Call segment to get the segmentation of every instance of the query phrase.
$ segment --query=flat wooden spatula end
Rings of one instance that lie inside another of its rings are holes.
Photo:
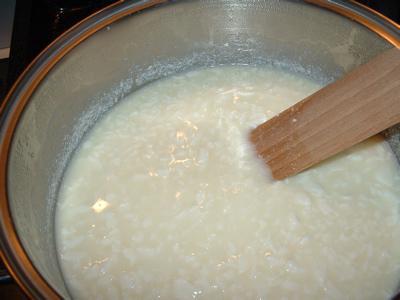
[[[258,154],[270,168],[272,175],[275,179],[282,179],[296,174],[376,134],[400,122],[400,50],[394,48],[384,52],[365,64],[355,69],[337,81],[325,87],[252,130],[250,134],[250,141],[254,144]]]

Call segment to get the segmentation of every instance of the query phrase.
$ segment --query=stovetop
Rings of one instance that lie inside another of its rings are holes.
[[[0,103],[6,92],[25,68],[41,50],[45,48],[49,43],[67,29],[85,17],[109,4],[118,0],[26,0],[22,1],[12,0],[0,0],[0,34],[3,39],[0,39]],[[362,3],[380,12],[400,24],[400,1],[396,0],[357,0]],[[0,299],[27,299],[26,297],[5,270],[4,266],[0,261]],[[4,39],[9,39],[10,52],[9,57],[4,58],[6,52],[1,49],[7,49],[7,45],[4,46]],[[14,19],[10,15],[14,11]],[[8,9],[4,8],[8,5]]]

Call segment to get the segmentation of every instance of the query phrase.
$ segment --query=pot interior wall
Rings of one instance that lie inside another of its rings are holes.
[[[100,116],[127,94],[147,83],[170,74],[197,67],[230,64],[261,64],[274,63],[306,74],[317,80],[330,81],[382,51],[391,46],[380,37],[356,23],[338,15],[314,6],[294,1],[184,1],[156,7],[124,18],[101,30],[75,48],[59,61],[37,88],[25,109],[14,135],[8,165],[8,194],[13,217],[17,231],[25,249],[37,268],[47,281],[64,297],[69,297],[57,260],[54,228],[57,191],[66,164],[85,133]],[[124,3],[127,8],[136,4]]]

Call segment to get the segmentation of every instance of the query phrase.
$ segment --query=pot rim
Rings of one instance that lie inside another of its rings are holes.
[[[9,271],[18,284],[30,298],[61,299],[61,295],[48,283],[36,268],[26,252],[19,238],[13,222],[7,195],[7,172],[8,158],[13,135],[18,123],[19,118],[25,106],[38,85],[52,68],[57,63],[68,53],[79,44],[100,30],[112,23],[126,16],[151,7],[167,4],[172,1],[164,0],[144,0],[137,2],[119,0],[82,20],[61,35],[45,48],[28,66],[18,78],[4,99],[0,109],[0,187],[0,245],[0,256]],[[303,1],[334,12],[360,23],[386,40],[394,46],[400,49],[400,26],[388,18],[369,8],[354,1],[332,0],[305,0]]]

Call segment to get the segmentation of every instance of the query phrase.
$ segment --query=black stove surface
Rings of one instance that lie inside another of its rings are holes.
[[[41,50],[42,50],[53,40],[67,29],[85,17],[118,0],[15,0],[16,2],[11,44],[10,57],[7,59],[0,59],[0,101],[2,100],[6,92],[25,68]],[[357,1],[368,6],[380,12],[400,24],[400,0],[359,0]],[[27,299],[20,289],[15,283],[12,278],[8,276],[3,264],[0,261],[0,299]]]

